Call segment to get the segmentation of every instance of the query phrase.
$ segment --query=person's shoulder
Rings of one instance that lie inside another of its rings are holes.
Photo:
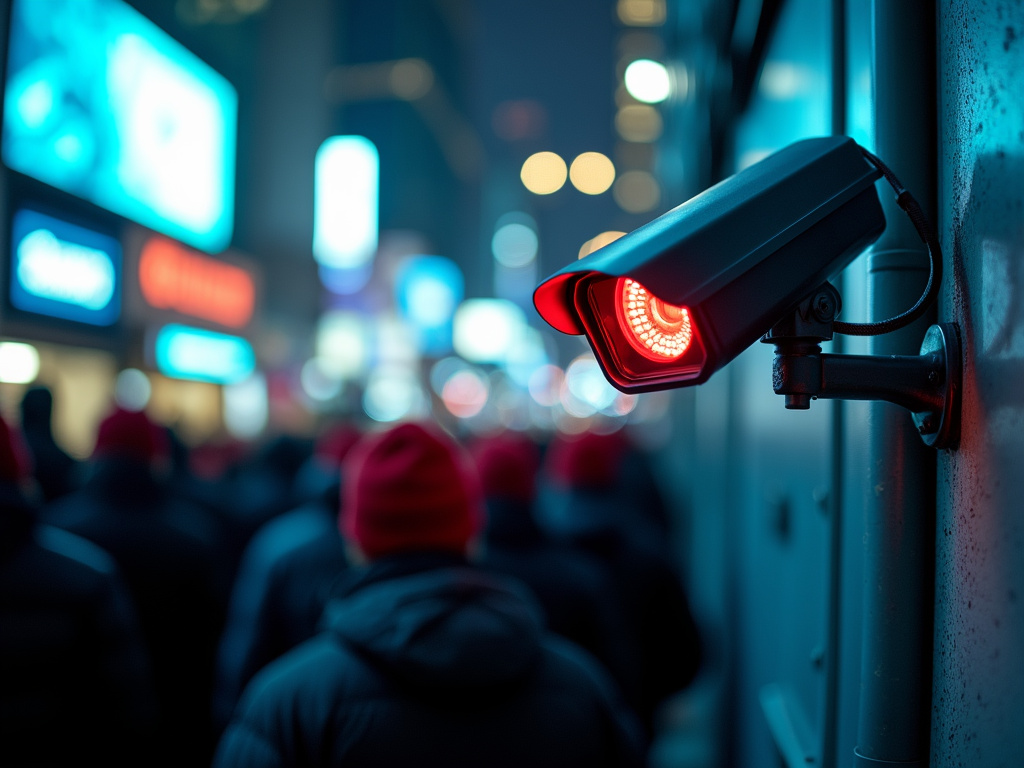
[[[614,697],[616,691],[615,684],[607,671],[600,661],[588,651],[573,641],[553,633],[546,633],[542,642],[543,673],[550,679],[557,680],[558,684],[575,686],[583,690],[590,690],[601,698]]]
[[[48,524],[40,524],[36,530],[35,537],[40,548],[64,562],[66,568],[75,569],[83,574],[90,573],[99,574],[103,577],[112,577],[117,571],[117,566],[112,556],[100,546],[77,534]]]
[[[243,708],[255,706],[260,707],[305,699],[309,701],[321,698],[321,694],[329,692],[334,696],[343,696],[353,679],[364,666],[364,662],[328,632],[323,632],[296,646],[265,666],[252,678],[243,694],[241,704]]]

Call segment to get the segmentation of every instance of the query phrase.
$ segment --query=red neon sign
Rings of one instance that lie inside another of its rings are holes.
[[[172,310],[234,328],[244,327],[253,316],[255,305],[255,286],[252,276],[243,268],[206,257],[164,238],[150,238],[142,248],[139,264],[139,282],[143,297],[153,307]]]

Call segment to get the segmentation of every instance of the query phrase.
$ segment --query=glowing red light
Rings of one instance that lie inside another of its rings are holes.
[[[243,268],[210,258],[162,237],[154,237],[146,242],[141,251],[138,272],[142,295],[151,306],[161,309],[171,309],[184,314],[208,320],[233,328],[242,328],[253,318],[256,294],[253,277]]]
[[[647,359],[658,362],[677,360],[687,351],[693,338],[693,328],[688,309],[670,304],[651,295],[642,285],[629,278],[618,278],[615,293],[617,298],[616,313],[622,331],[633,347]]]

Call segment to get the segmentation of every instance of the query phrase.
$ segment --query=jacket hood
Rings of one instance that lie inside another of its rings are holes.
[[[405,684],[439,693],[480,692],[512,685],[525,677],[539,658],[543,624],[541,614],[530,596],[516,584],[468,566],[448,565],[361,582],[347,596],[329,602],[323,617],[328,630],[376,667]]]

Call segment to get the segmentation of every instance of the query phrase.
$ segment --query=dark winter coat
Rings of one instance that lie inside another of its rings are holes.
[[[244,687],[256,672],[287,651],[316,634],[330,588],[347,568],[344,544],[337,525],[337,503],[333,508],[319,502],[312,502],[264,524],[246,547],[232,591],[230,604],[218,649],[213,709],[217,728],[222,729],[227,723]]]
[[[485,568],[517,578],[526,585],[542,607],[549,630],[579,645],[594,655],[613,676],[624,694],[635,684],[640,670],[632,660],[623,609],[610,597],[616,590],[609,571],[601,560],[577,548],[548,539],[535,521],[529,502],[504,498],[493,498],[487,500],[487,523],[480,563]]]
[[[287,766],[535,766],[604,766],[639,765],[640,749],[636,725],[620,707],[609,677],[587,653],[566,641],[544,633],[537,607],[519,586],[469,566],[448,555],[409,555],[376,562],[342,596],[329,604],[325,618],[328,629],[271,664],[252,680],[220,745],[214,762],[215,768]]]
[[[209,715],[215,648],[220,625],[219,602],[214,586],[215,544],[205,537],[201,517],[175,500],[141,462],[113,457],[96,462],[82,489],[61,498],[42,509],[43,519],[96,543],[114,558],[131,594],[151,661],[160,709],[160,736],[167,746],[150,764],[180,765],[208,761],[215,743]]]
[[[35,524],[30,507],[11,485],[0,482],[0,764],[5,766],[138,765],[145,762],[156,720],[156,704],[148,660],[130,599],[111,557],[90,542],[65,531]]]

